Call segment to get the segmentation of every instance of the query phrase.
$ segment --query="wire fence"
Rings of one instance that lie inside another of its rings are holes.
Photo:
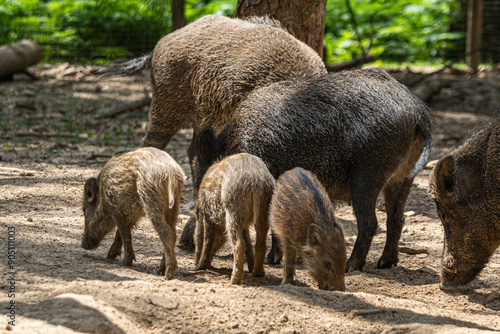
[[[483,5],[482,33],[481,54],[482,62],[489,63],[500,63],[500,0],[484,0]],[[466,41],[467,17],[467,10],[469,1],[463,0],[460,3],[460,8],[455,12],[450,14],[450,17],[454,17],[456,19],[450,22],[450,32],[462,32],[464,37],[454,42],[454,47],[447,52],[447,59],[455,61],[464,61],[466,53]]]
[[[155,25],[155,29],[150,28],[150,23],[139,20],[117,27],[108,28],[99,38],[92,36],[92,43],[80,37],[75,39],[70,30],[64,32],[58,31],[58,28],[51,26],[50,22],[28,20],[19,22],[16,33],[16,39],[20,40],[24,38],[34,39],[43,46],[45,60],[52,62],[68,61],[75,63],[90,62],[94,63],[104,59],[129,58],[136,57],[152,51],[155,45],[160,38],[170,31],[170,14],[165,12],[158,16],[158,21]],[[495,63],[500,63],[500,0],[484,0],[484,5],[482,31],[482,44],[481,48],[482,62]],[[452,47],[445,52],[445,61],[464,62],[465,58],[467,14],[468,0],[456,0],[461,3],[450,14],[449,28],[450,32],[462,32],[462,38],[451,41]],[[95,22],[91,20],[86,24],[106,26],[106,22]],[[159,7],[157,11],[165,11],[164,7]],[[83,24],[83,19],[79,24]]]

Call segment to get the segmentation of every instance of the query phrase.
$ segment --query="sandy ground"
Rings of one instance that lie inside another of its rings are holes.
[[[424,333],[475,333],[500,330],[500,248],[476,280],[460,293],[445,293],[438,288],[443,231],[432,200],[427,193],[429,169],[423,170],[417,177],[406,206],[406,223],[399,246],[425,251],[419,254],[400,253],[400,263],[395,269],[376,270],[376,263],[382,252],[386,235],[384,204],[381,198],[378,206],[379,230],[373,242],[364,271],[346,274],[346,292],[320,291],[303,267],[299,266],[294,285],[280,285],[282,266],[267,266],[265,278],[254,278],[246,272],[243,286],[229,285],[233,254],[228,246],[217,254],[211,270],[195,275],[188,273],[194,266],[193,254],[177,250],[179,269],[174,279],[168,281],[155,274],[161,258],[160,240],[148,221],[142,221],[132,237],[137,259],[132,267],[122,267],[120,260],[107,260],[106,255],[113,238],[110,234],[96,251],[87,251],[80,248],[83,225],[81,199],[84,181],[91,176],[95,176],[112,152],[138,146],[145,130],[148,107],[138,108],[110,119],[97,116],[115,105],[141,98],[149,89],[148,74],[96,81],[89,68],[65,66],[35,68],[39,82],[17,74],[14,81],[0,83],[0,314],[0,332],[35,333]],[[434,110],[433,150],[431,160],[438,159],[469,135],[472,130],[482,128],[496,108],[499,86],[498,73],[490,72],[474,78],[457,77],[459,84],[446,89],[430,103]],[[186,152],[191,134],[191,129],[183,129],[166,148],[190,176]],[[340,204],[335,211],[344,228],[349,254],[356,238],[356,224],[350,207]],[[481,81],[483,97],[472,104],[461,91],[468,81],[474,89]],[[188,179],[182,198],[183,204],[190,203],[192,187]],[[179,236],[189,214],[186,204],[177,231]],[[8,248],[16,248],[14,262],[9,263]]]

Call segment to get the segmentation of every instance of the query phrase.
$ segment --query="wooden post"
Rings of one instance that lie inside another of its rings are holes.
[[[466,50],[466,60],[470,70],[474,74],[478,72],[478,67],[481,60],[481,33],[483,10],[483,0],[469,0],[468,4],[467,27]]]

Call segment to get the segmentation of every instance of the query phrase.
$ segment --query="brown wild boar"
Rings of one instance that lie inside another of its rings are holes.
[[[222,245],[228,236],[232,243],[234,252],[234,265],[231,280],[231,284],[242,284],[244,275],[243,271],[244,257],[245,253],[248,267],[253,276],[264,276],[264,263],[266,248],[266,239],[269,228],[268,221],[268,209],[275,181],[260,158],[248,154],[242,153],[227,158],[213,165],[206,173],[200,187],[196,206],[198,222],[196,227],[195,236],[196,253],[195,257],[197,270],[203,270],[209,267],[213,256]],[[249,227],[253,224],[256,230],[255,257],[249,233]]]
[[[165,272],[166,278],[172,278],[177,268],[177,263],[174,251],[176,236],[175,226],[179,210],[181,192],[185,176],[181,168],[172,157],[165,152],[154,148],[142,148],[136,150],[115,154],[111,159],[107,161],[97,178],[91,177],[86,181],[83,196],[83,208],[85,219],[85,227],[81,246],[85,249],[94,249],[98,247],[102,239],[116,227],[118,229],[113,243],[109,250],[107,258],[113,259],[121,254],[122,244],[124,249],[123,265],[131,266],[135,256],[133,248],[131,231],[141,217],[146,216],[151,222],[158,233],[163,244],[164,252],[160,267],[160,272]]]
[[[415,176],[426,164],[430,150],[431,111],[420,99],[384,71],[379,69],[345,71],[326,75],[291,79],[260,88],[249,94],[236,111],[231,120],[217,135],[209,128],[199,134],[199,146],[203,146],[205,159],[199,159],[194,185],[212,161],[234,154],[244,152],[258,156],[265,162],[271,174],[276,178],[286,171],[297,167],[301,167],[314,173],[326,190],[331,200],[339,200],[351,202],[359,233],[346,267],[347,271],[362,270],[377,228],[376,201],[379,193],[383,193],[387,210],[387,237],[385,247],[377,264],[377,268],[389,268],[398,264],[398,244],[404,223],[404,206]],[[267,258],[269,263],[274,263],[281,258],[277,243],[273,237],[273,246]]]
[[[430,177],[430,193],[436,204],[438,213],[444,228],[444,246],[442,260],[441,279],[440,288],[446,290],[460,288],[474,279],[485,266],[491,256],[500,244],[500,115],[486,128],[475,134],[462,145],[444,157],[439,161]]]
[[[106,75],[130,74],[151,66],[152,99],[146,136],[142,140],[141,147],[150,146],[163,149],[182,126],[193,123],[195,136],[206,126],[210,125],[217,130],[229,121],[235,109],[248,93],[257,88],[294,77],[301,77],[328,73],[319,55],[311,48],[295,38],[280,26],[279,22],[263,18],[255,18],[247,20],[233,19],[221,16],[208,15],[162,38],[157,44],[153,53],[106,70]],[[195,153],[195,138],[194,136],[189,151],[190,161]]]
[[[270,207],[270,225],[277,236],[283,252],[283,263],[284,267],[282,284],[292,283],[295,272],[296,257],[302,257],[307,268],[313,277],[318,283],[320,289],[345,291],[345,285],[346,247],[342,228],[336,223],[333,206],[324,188],[316,177],[311,173],[301,168],[297,167],[282,174],[277,180]]]

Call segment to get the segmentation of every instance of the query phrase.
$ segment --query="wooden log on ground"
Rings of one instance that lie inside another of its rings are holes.
[[[337,63],[333,63],[326,66],[328,72],[337,72],[355,67],[362,65],[366,63],[370,63],[374,61],[376,59],[370,54],[366,54],[368,55],[358,57],[348,61]]]
[[[112,118],[129,111],[140,108],[143,106],[149,105],[151,102],[151,98],[147,95],[140,99],[127,103],[117,105],[108,109],[104,109],[98,112],[97,118],[99,119],[108,118]]]
[[[442,88],[448,87],[452,84],[453,80],[446,78],[435,78],[429,77],[413,87],[410,87],[410,90],[424,102],[428,102],[433,96],[439,94]]]
[[[42,60],[42,49],[36,42],[29,40],[22,40],[21,42],[0,46],[0,78],[4,78],[18,72],[22,72],[26,70],[26,68],[37,63]]]

